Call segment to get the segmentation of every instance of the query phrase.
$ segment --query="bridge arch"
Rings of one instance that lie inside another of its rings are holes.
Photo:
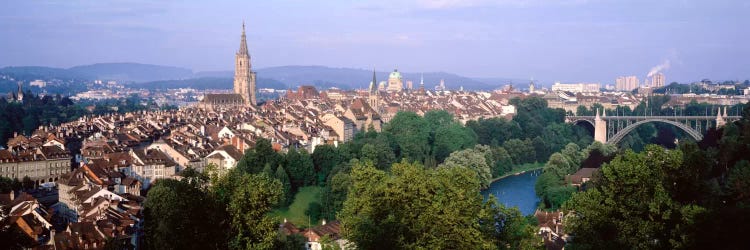
[[[645,119],[632,124],[617,132],[612,138],[608,138],[607,143],[610,144],[616,144],[620,142],[626,135],[635,129],[639,126],[643,124],[653,122],[657,122],[666,123],[674,126],[686,132],[686,133],[697,141],[702,140],[703,136],[701,132],[694,129],[689,126],[689,125],[674,121],[663,119]]]
[[[593,137],[595,134],[595,129],[596,129],[594,121],[590,119],[580,118],[576,119],[568,120],[567,123],[572,125],[574,127],[579,127],[585,130]]]
[[[594,121],[589,119],[580,118],[578,119],[573,119],[568,122],[574,125],[578,125],[582,123],[587,123],[594,127],[595,125]]]

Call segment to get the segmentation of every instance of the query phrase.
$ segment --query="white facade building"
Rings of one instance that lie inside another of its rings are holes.
[[[595,93],[600,91],[601,84],[597,83],[581,83],[567,84],[563,84],[559,82],[555,82],[552,86],[552,91],[566,91],[576,93]]]

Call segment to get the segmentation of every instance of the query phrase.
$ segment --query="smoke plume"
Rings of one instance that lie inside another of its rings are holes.
[[[651,77],[655,74],[663,70],[669,69],[670,67],[670,60],[665,60],[664,62],[652,68],[651,69],[648,74],[647,77]]]

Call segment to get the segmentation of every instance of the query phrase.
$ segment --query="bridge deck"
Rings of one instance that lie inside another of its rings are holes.
[[[646,120],[653,119],[676,120],[715,120],[717,116],[605,116],[600,118],[604,120]],[[576,120],[581,119],[591,120],[595,119],[595,116],[567,116],[566,119],[572,120]],[[723,118],[731,120],[742,118],[741,116],[728,116]]]

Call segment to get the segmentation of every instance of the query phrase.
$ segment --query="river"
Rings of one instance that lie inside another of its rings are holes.
[[[535,190],[535,184],[538,177],[541,173],[541,170],[533,170],[522,174],[509,176],[505,178],[496,181],[491,184],[489,188],[481,192],[486,199],[491,194],[495,195],[499,202],[500,203],[508,207],[516,206],[525,215],[532,215],[538,206],[539,199],[536,195]]]

